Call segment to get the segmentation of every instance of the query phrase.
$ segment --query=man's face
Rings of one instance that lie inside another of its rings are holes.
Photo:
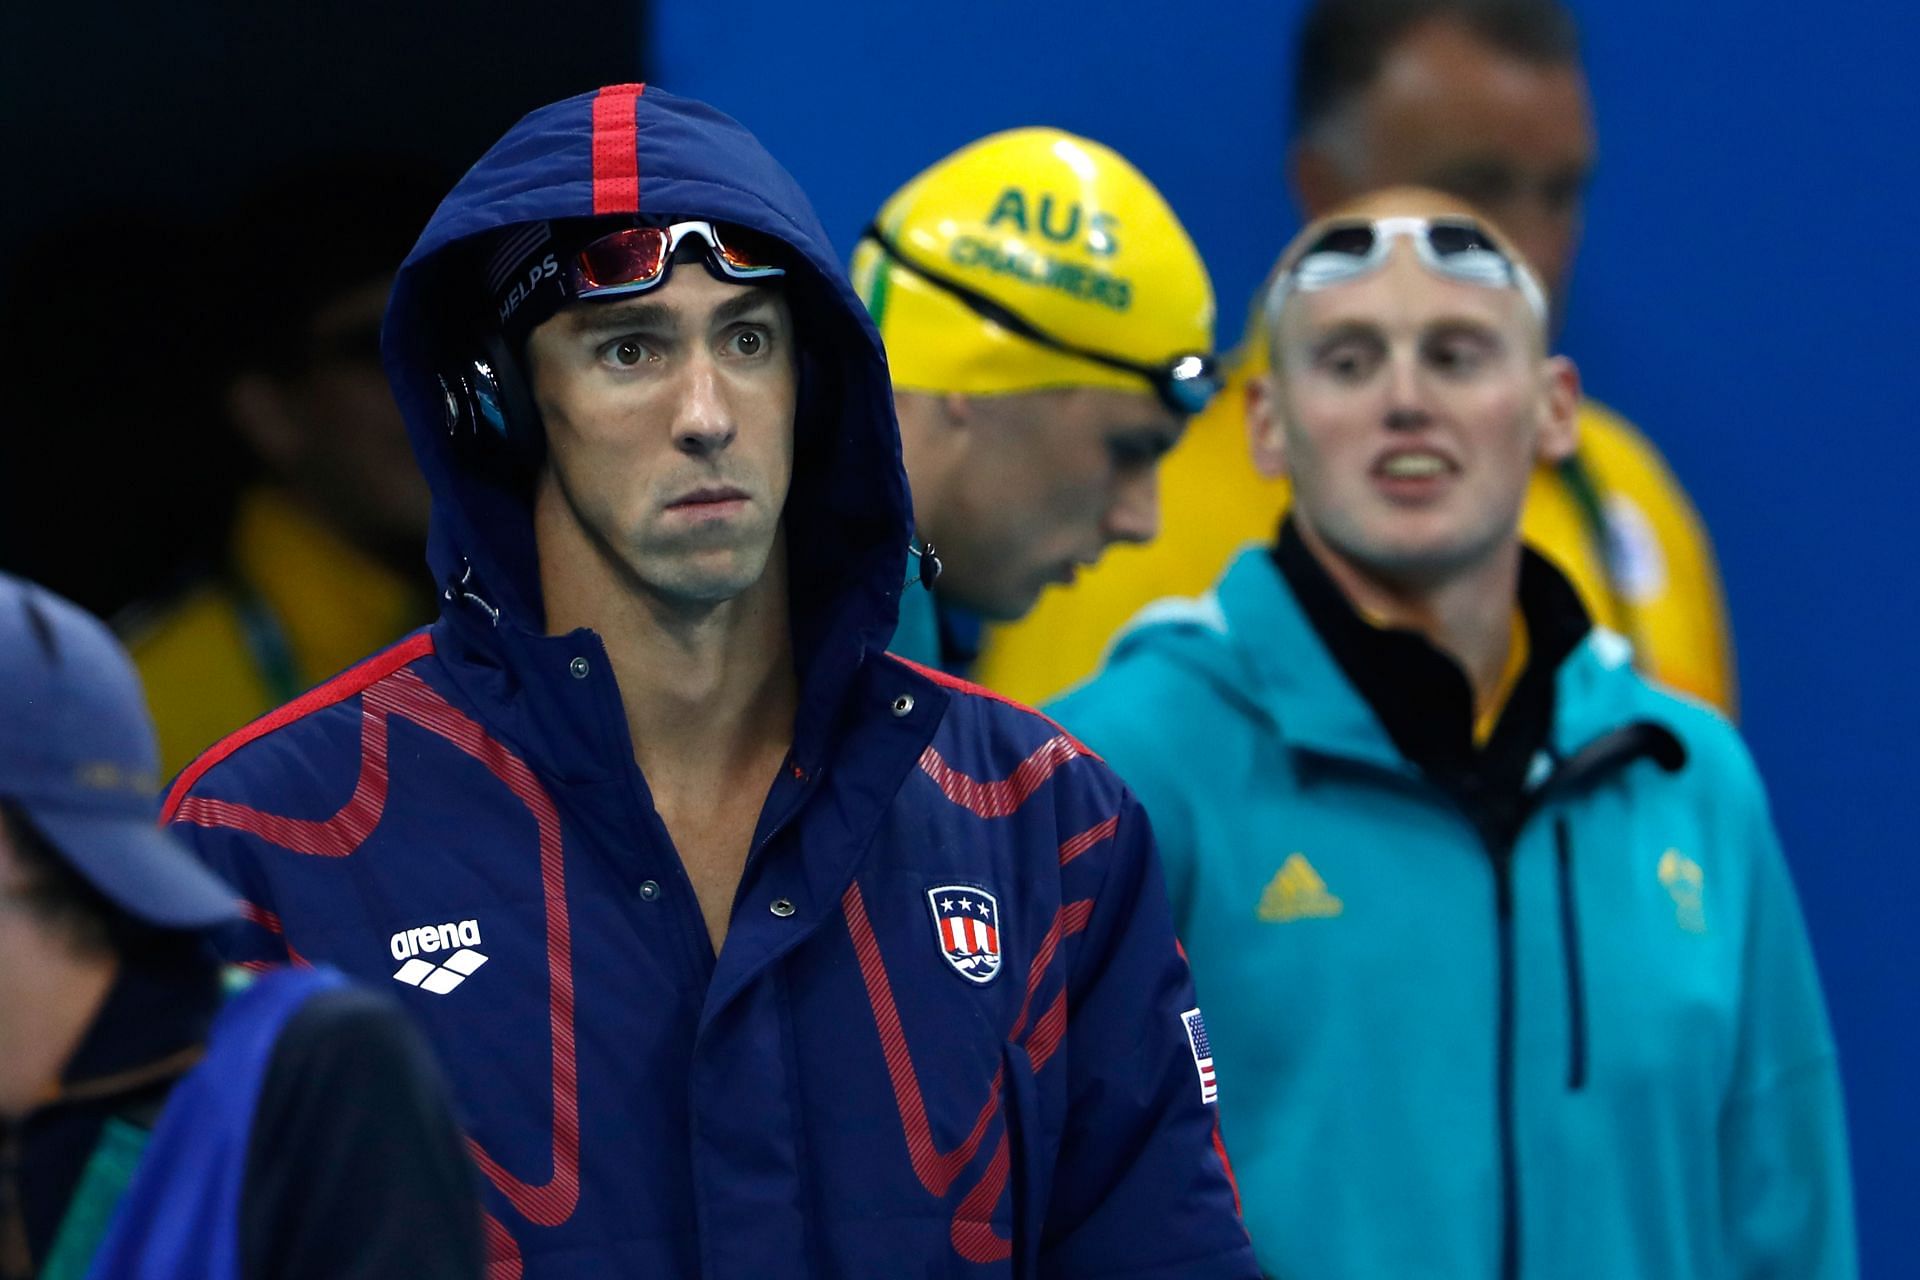
[[[1556,303],[1563,295],[1579,239],[1583,194],[1594,160],[1595,141],[1585,76],[1576,64],[1537,64],[1498,50],[1455,23],[1440,18],[1416,27],[1387,55],[1375,79],[1323,143],[1303,143],[1296,175],[1309,216],[1323,216],[1333,205],[1366,191],[1400,184],[1434,188],[1463,198],[1501,226],[1540,273]]]
[[[1534,465],[1567,457],[1573,446],[1578,383],[1570,362],[1543,356],[1538,326],[1519,293],[1446,279],[1425,268],[1402,237],[1381,269],[1356,281],[1291,297],[1282,316],[1273,374],[1255,383],[1250,398],[1250,428],[1256,461],[1267,474],[1291,477],[1295,516],[1326,548],[1377,579],[1405,587],[1431,585],[1484,563],[1516,537],[1520,508]]]
[[[760,579],[775,545],[792,474],[797,382],[792,314],[778,288],[722,283],[696,264],[683,264],[658,288],[629,298],[571,305],[534,330],[527,346],[533,393],[544,423],[548,455],[543,485],[554,484],[588,537],[643,589],[671,603],[705,606],[733,598]]]
[[[10,989],[32,981],[56,953],[56,940],[30,902],[34,884],[12,844],[7,820],[0,818],[0,970],[14,977],[0,987]],[[17,1037],[26,1033],[16,1023],[15,1003],[26,992],[0,989],[0,1045],[19,1043]],[[7,1103],[19,1101],[0,1097],[0,1115],[12,1114],[22,1108]]]
[[[1185,425],[1151,394],[1096,387],[970,398],[966,452],[938,548],[943,559],[940,594],[992,620],[1014,620],[1030,610],[1045,586],[1071,581],[1079,567],[1092,565],[1112,543],[1151,541],[1158,529],[1157,469],[1161,458],[1178,440]]]

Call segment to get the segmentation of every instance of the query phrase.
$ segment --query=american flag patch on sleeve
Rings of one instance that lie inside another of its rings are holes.
[[[1182,1014],[1181,1018],[1200,1080],[1203,1105],[1216,1103],[1218,1094],[1217,1081],[1211,1048],[1201,1011],[1196,1008]]]

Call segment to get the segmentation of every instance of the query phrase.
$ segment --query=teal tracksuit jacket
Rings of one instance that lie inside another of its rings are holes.
[[[1842,1109],[1832,1042],[1809,946],[1756,771],[1735,731],[1715,714],[1651,686],[1631,669],[1623,640],[1591,631],[1559,665],[1547,749],[1534,758],[1519,833],[1509,849],[1490,848],[1452,798],[1406,761],[1329,652],[1265,549],[1246,552],[1209,597],[1153,606],[1118,643],[1104,671],[1053,710],[1141,796],[1158,835],[1179,927],[1211,1025],[1223,1125],[1257,1252],[1268,1274],[1291,1278],[1545,1277],[1668,1280],[1763,1276],[1823,1280],[1856,1272]]]

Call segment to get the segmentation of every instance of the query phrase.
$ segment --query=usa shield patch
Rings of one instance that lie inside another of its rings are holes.
[[[1196,1008],[1180,1014],[1199,1077],[1203,1104],[1216,1104],[1218,1095],[1217,1078],[1210,1042],[1200,1009]]]
[[[1002,959],[999,905],[994,895],[973,885],[944,885],[927,890],[938,945],[950,966],[963,977],[976,984],[986,985],[1000,973]]]

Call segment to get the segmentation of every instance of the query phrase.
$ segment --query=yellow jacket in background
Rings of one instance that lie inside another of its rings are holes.
[[[345,541],[280,491],[264,487],[243,494],[235,519],[228,574],[194,587],[180,599],[152,611],[136,610],[121,628],[141,676],[156,723],[164,774],[172,777],[204,749],[431,618],[431,599],[419,586]]]
[[[1589,400],[1580,406],[1580,444],[1573,463],[1536,471],[1523,512],[1521,535],[1569,576],[1595,622],[1631,639],[1639,668],[1654,679],[1733,714],[1735,694],[1731,641],[1712,550],[1696,511],[1657,451],[1628,421]],[[1288,484],[1260,477],[1251,460],[1245,425],[1245,385],[1265,364],[1242,358],[1228,385],[1161,466],[1161,535],[1148,546],[1116,546],[1071,586],[1050,588],[1026,619],[989,629],[973,679],[1021,701],[1041,705],[1094,674],[1113,636],[1142,606],[1165,596],[1196,596],[1210,589],[1238,548],[1272,539],[1288,500]]]

